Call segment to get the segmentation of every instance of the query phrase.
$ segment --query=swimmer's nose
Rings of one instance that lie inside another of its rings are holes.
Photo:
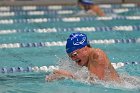
[[[70,58],[74,61],[76,60],[76,57],[75,58],[74,56]]]

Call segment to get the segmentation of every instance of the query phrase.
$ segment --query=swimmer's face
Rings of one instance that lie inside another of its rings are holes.
[[[78,3],[78,5],[81,9],[88,10],[90,9],[90,5],[85,4],[81,3]]]
[[[79,65],[82,66],[86,66],[88,62],[88,57],[86,48],[88,47],[86,45],[84,48],[78,49],[74,51],[73,52],[68,54],[70,58],[74,61]]]

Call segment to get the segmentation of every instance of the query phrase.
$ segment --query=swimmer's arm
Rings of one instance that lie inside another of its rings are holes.
[[[99,6],[95,5],[93,5],[95,6],[91,9],[96,12],[98,16],[105,16],[105,14],[101,9]]]
[[[53,74],[51,74],[47,76],[46,76],[45,80],[48,81],[58,80],[66,78],[70,78],[74,79],[75,77],[73,74],[65,70],[54,70]]]
[[[70,72],[65,70],[59,69],[61,70],[54,70],[54,73],[64,76],[71,78],[74,78],[74,75]]]

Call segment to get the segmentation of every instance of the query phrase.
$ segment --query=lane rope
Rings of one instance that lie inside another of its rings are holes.
[[[37,10],[23,11],[24,10],[16,11],[18,10],[14,11],[0,11],[0,17],[5,17],[20,16],[24,16],[22,15],[26,16],[41,15],[45,15],[43,16],[48,15],[53,15],[51,16],[62,15],[75,14],[81,11],[79,10],[74,9],[76,10],[56,10],[58,11],[54,10],[49,10],[51,11],[43,9],[41,10]],[[135,8],[119,8],[115,9],[109,8],[111,9],[107,8],[109,9],[103,9],[103,11],[107,14],[113,14],[111,13],[115,14],[113,13],[117,14],[131,11],[139,11],[140,9],[139,7]]]
[[[117,31],[129,31],[127,32],[132,31],[140,31],[140,25],[136,26],[138,25],[132,25],[134,26],[129,25],[127,26],[119,26],[107,27],[109,26],[101,27],[78,27],[64,28],[55,28],[57,27],[49,28],[45,28],[31,29],[23,29],[25,30],[18,29],[14,29],[10,30],[12,29],[6,30],[0,30],[0,35],[3,34],[7,34],[22,33],[34,32],[37,33],[53,33],[60,32],[71,31],[75,31],[90,32],[96,32],[94,31],[102,32]]]
[[[0,11],[23,11],[38,10],[59,10],[70,9],[74,9],[77,7],[75,6],[67,6],[57,5],[43,6],[29,5],[31,6],[2,6],[0,7]],[[115,5],[111,4],[99,4],[99,7],[107,9],[114,8],[135,8],[139,6],[138,4],[130,3],[128,4],[113,4]]]
[[[52,41],[54,42],[41,42],[27,43],[14,43],[4,44],[0,44],[0,48],[23,48],[38,47],[45,47],[60,46],[65,46],[66,42],[67,41],[56,41],[58,42]],[[130,38],[128,39],[110,39],[106,40],[108,39],[100,40],[91,40],[89,41],[91,45],[92,44],[111,44],[124,43],[126,44],[131,43],[140,43],[140,38]]]
[[[28,66],[28,67],[23,68],[25,67],[8,67],[10,68],[4,67],[0,68],[0,73],[9,73],[24,72],[52,72],[54,70],[58,70],[59,68],[59,66],[47,66],[49,67],[45,66],[41,66],[41,67],[36,66],[32,67]],[[125,62],[111,63],[115,69],[117,69],[123,67],[127,65],[137,65],[140,63],[135,61],[133,62]]]
[[[103,17],[71,17],[57,18],[36,18],[22,19],[4,19],[0,20],[0,24],[8,24],[23,23],[21,24],[26,23],[43,23],[46,22],[44,23],[49,22],[47,23],[52,22],[81,22],[85,21],[83,22],[87,21],[102,20],[106,21],[115,20],[140,20],[140,16],[112,16],[108,17],[110,16],[107,16]]]

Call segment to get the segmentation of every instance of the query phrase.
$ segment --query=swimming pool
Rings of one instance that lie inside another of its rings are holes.
[[[50,7],[42,6],[32,6],[4,7],[0,7],[0,56],[1,62],[0,66],[1,70],[0,77],[0,92],[3,93],[67,93],[85,93],[83,92],[92,93],[139,93],[140,91],[140,68],[139,66],[140,54],[140,8],[137,4],[122,4],[118,5],[100,5],[105,12],[109,14],[115,14],[115,16],[97,17],[91,17],[89,16],[85,17],[73,16],[79,10],[74,6],[48,6]],[[58,65],[61,58],[66,58],[65,47],[65,41],[69,34],[76,31],[85,32],[88,35],[90,42],[93,47],[101,48],[106,52],[110,59],[113,63],[117,63],[121,62],[125,64],[125,66],[117,69],[118,73],[126,76],[126,86],[119,86],[102,83],[96,84],[91,84],[81,81],[72,80],[68,79],[51,82],[46,82],[45,79],[46,72],[30,72],[29,68],[25,71],[27,72],[22,71],[22,68],[30,67],[39,66],[37,67],[46,66],[54,66]],[[20,72],[15,72],[13,68],[19,68]]]

